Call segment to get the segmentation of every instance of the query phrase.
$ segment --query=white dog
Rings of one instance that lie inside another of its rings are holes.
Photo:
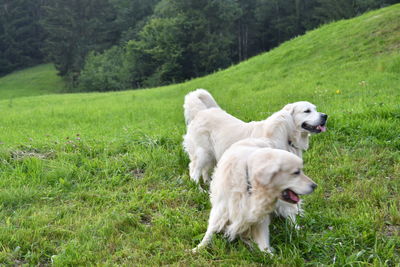
[[[326,131],[325,125],[327,120],[328,115],[317,112],[315,105],[305,101],[292,103],[287,105],[281,110],[275,113],[265,120],[247,123],[240,120],[227,113],[220,108],[210,93],[203,89],[199,89],[185,95],[184,114],[187,126],[187,132],[184,138],[183,145],[190,158],[189,170],[191,179],[198,183],[201,176],[206,183],[209,179],[209,174],[224,152],[234,143],[240,140],[251,137],[258,138],[262,137],[272,140],[274,144],[273,148],[282,149],[293,153],[300,157],[302,156],[302,152],[308,148],[309,144],[309,135],[312,133],[318,133]],[[297,205],[279,201],[277,208],[277,213],[284,217],[290,217],[295,223],[295,215],[301,212]]]
[[[284,150],[268,148],[275,145],[269,140],[248,138],[233,144],[222,156],[215,170],[210,186],[210,193],[212,208],[210,214],[207,231],[202,241],[193,251],[195,252],[209,243],[214,233],[223,231],[230,241],[237,237],[247,241],[251,240],[257,243],[260,250],[271,253],[272,249],[270,245],[269,234],[270,215],[275,209],[275,205],[278,199],[295,203],[299,201],[299,195],[312,193],[317,186],[311,179],[302,173],[303,163],[301,158]]]

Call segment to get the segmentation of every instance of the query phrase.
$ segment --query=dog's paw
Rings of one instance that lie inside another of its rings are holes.
[[[203,189],[199,184],[199,191],[202,193],[207,193],[208,195],[208,191],[205,189]]]
[[[186,252],[193,253],[194,254],[198,253],[199,249],[198,247],[191,249],[187,249]]]
[[[265,252],[272,257],[273,255],[274,257],[274,252],[273,254],[274,250],[273,248],[269,248],[271,249],[266,249]]]
[[[275,252],[274,248],[270,247],[271,248],[266,248],[262,251],[264,252],[270,255],[270,256],[274,256],[274,250]]]

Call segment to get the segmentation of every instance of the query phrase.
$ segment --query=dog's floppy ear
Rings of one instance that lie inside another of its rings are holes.
[[[272,179],[276,173],[280,170],[280,165],[279,158],[274,157],[272,149],[262,149],[264,150],[262,154],[260,153],[254,157],[250,158],[248,163],[249,165],[251,180],[258,182],[263,185],[266,186],[270,184]]]
[[[295,105],[291,103],[289,104],[288,104],[282,109],[288,112],[292,115],[293,115],[295,106],[293,106]]]

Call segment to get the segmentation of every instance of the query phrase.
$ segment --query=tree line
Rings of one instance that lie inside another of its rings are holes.
[[[45,62],[52,62],[60,74],[74,90],[93,91],[104,91],[155,86],[178,82],[197,77],[222,69],[262,52],[267,51],[285,41],[328,22],[356,16],[370,10],[400,2],[400,0],[0,0],[0,76],[18,69]]]

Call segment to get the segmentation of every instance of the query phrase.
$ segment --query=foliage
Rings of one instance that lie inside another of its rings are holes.
[[[124,81],[118,83],[124,85],[126,89],[168,84],[205,75],[249,58],[262,52],[270,50],[283,42],[325,23],[359,15],[368,10],[399,2],[399,0],[209,0],[53,0],[0,0],[0,75],[45,61],[51,61],[71,88],[83,89],[80,76],[90,53],[101,53],[114,46],[119,46],[128,53],[118,65],[127,65],[133,73],[129,78],[123,72]],[[101,85],[101,76],[96,76],[100,80],[91,82],[90,88],[84,90],[94,90],[93,84],[100,85],[96,90],[103,90],[110,85]]]
[[[132,80],[134,85],[155,86],[161,84],[166,81],[174,81],[174,78],[182,77],[182,72],[183,68],[182,61],[183,47],[181,43],[178,43],[174,40],[183,39],[185,34],[182,25],[184,19],[178,18],[158,19],[152,19],[143,29],[140,33],[140,41],[130,41],[127,46],[127,57],[130,64],[130,70],[132,74]]]
[[[38,21],[42,18],[43,13],[40,7],[34,1],[26,0],[0,0],[0,76],[4,75],[14,70],[35,65],[43,62],[44,56],[41,50],[43,41],[45,37],[44,32]]]
[[[233,22],[239,10],[234,11],[227,8],[223,1],[176,1],[164,0],[157,5],[154,17],[144,27],[139,34],[138,40],[130,41],[127,46],[128,58],[131,65],[133,81],[133,87],[146,87],[182,81],[194,77],[203,75],[219,68],[224,68],[232,64],[231,51],[234,37],[228,30],[233,27]]]
[[[85,62],[85,66],[81,72],[79,79],[79,85],[83,90],[90,91],[116,91],[126,89],[131,85],[128,82],[129,76],[127,70],[124,50],[117,46],[115,46],[102,53],[90,52]]]
[[[400,189],[400,106],[400,55],[398,50],[400,4],[355,18],[327,25],[292,40],[271,51],[214,74],[181,84],[153,89],[105,93],[75,94],[15,98],[11,103],[0,94],[0,142],[0,265],[109,266],[157,266],[161,265],[184,266],[261,266],[398,266],[400,262],[400,218],[398,193]],[[182,150],[181,142],[185,129],[182,106],[184,94],[199,87],[208,89],[226,111],[245,121],[262,120],[292,101],[307,100],[316,104],[319,110],[329,114],[328,132],[311,137],[311,147],[304,155],[306,173],[319,184],[315,193],[304,197],[306,214],[298,220],[302,228],[297,232],[285,220],[275,219],[270,230],[276,256],[271,257],[238,241],[230,243],[221,235],[215,237],[208,248],[197,254],[188,253],[201,239],[206,229],[210,207],[207,194],[200,192],[188,175],[188,159]]]
[[[118,28],[120,32],[120,38],[119,42],[123,44],[131,40],[137,39],[138,34],[153,13],[155,5],[161,0],[110,0],[116,11],[116,23]]]
[[[61,76],[66,76],[72,85],[76,85],[77,80],[80,72],[83,67],[85,58],[90,51],[101,51],[111,46],[116,40],[116,30],[114,27],[115,14],[113,9],[108,0],[100,0],[96,1],[88,0],[53,0],[45,7],[46,15],[42,23],[48,35],[46,39],[46,52],[50,60],[54,63],[56,68]]]
[[[294,1],[244,0],[224,0],[220,1],[206,0],[163,0],[158,2],[150,19],[141,19],[146,22],[141,30],[137,33],[137,25],[142,25],[136,21],[133,39],[126,44],[127,57],[127,63],[131,72],[130,87],[136,88],[158,86],[178,82],[201,76],[214,71],[225,68],[237,62],[274,47],[287,40],[321,24],[334,20],[356,16],[367,9],[384,5],[385,1],[371,0],[367,2],[342,0],[338,2],[327,0],[316,0],[310,1],[298,0]]]

